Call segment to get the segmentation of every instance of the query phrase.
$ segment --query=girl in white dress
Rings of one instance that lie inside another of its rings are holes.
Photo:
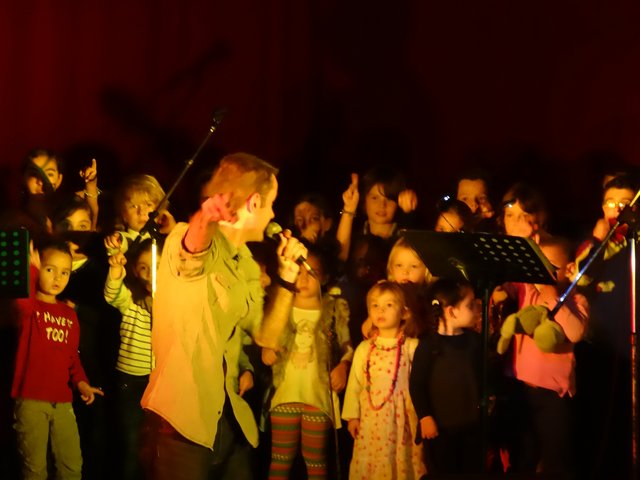
[[[402,326],[411,316],[402,288],[394,282],[382,281],[372,287],[367,296],[368,315],[377,329],[375,336],[362,342],[356,349],[346,391],[342,418],[348,421],[348,428],[355,441],[349,479],[417,479],[426,474],[426,468],[423,462],[422,446],[415,443],[418,419],[409,394],[409,375],[414,352],[418,343],[418,339],[405,337]]]

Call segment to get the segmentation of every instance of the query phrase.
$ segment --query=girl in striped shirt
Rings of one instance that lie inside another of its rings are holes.
[[[151,347],[152,263],[152,239],[145,239],[135,248],[130,249],[126,258],[122,251],[118,251],[109,257],[109,273],[106,280],[104,291],[106,301],[120,311],[122,315],[120,326],[120,344],[116,368],[118,377],[117,381],[118,385],[117,405],[120,431],[122,435],[123,463],[124,472],[122,478],[140,478],[140,467],[138,461],[139,432],[144,416],[140,405],[140,401],[148,382],[150,372],[155,364]],[[127,269],[130,273],[125,283]]]

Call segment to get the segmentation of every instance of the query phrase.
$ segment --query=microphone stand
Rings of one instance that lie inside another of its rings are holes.
[[[630,346],[631,368],[631,434],[631,478],[636,479],[640,470],[638,454],[638,442],[640,438],[640,427],[638,423],[638,358],[637,345],[638,341],[637,322],[636,273],[637,269],[636,260],[636,244],[638,232],[638,225],[640,221],[638,209],[636,204],[640,196],[640,189],[629,205],[625,206],[618,216],[616,223],[609,231],[607,235],[576,276],[574,280],[562,295],[554,308],[550,313],[551,318],[558,312],[587,270],[606,247],[611,237],[620,226],[626,224],[629,230],[630,292]]]
[[[619,227],[624,224],[628,224],[632,231],[638,222],[635,204],[640,196],[640,189],[636,194],[631,203],[625,207],[619,215],[616,224],[611,228],[606,236],[578,273],[573,281],[561,296],[553,310],[550,311],[551,318],[555,315],[566,301],[571,292],[572,292],[588,269],[604,249],[612,236]]]
[[[155,220],[159,214],[159,210],[166,204],[171,196],[183,179],[189,169],[194,163],[200,153],[220,124],[226,112],[226,109],[218,109],[213,113],[212,122],[207,134],[195,152],[186,162],[182,170],[172,186],[153,211],[149,213],[149,218],[132,243],[132,247],[136,245],[141,241],[144,234],[149,233],[152,239],[152,297],[155,294],[157,274],[156,269],[157,247],[157,239],[159,235],[158,225]]]

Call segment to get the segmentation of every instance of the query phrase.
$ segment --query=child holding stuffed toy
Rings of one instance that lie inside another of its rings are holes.
[[[429,474],[463,474],[478,473],[482,471],[481,452],[480,404],[481,392],[481,342],[480,335],[472,329],[476,323],[479,312],[473,288],[470,282],[441,278],[430,287],[431,311],[429,315],[432,329],[421,337],[415,353],[410,378],[410,394],[419,419],[419,431],[418,440],[424,441],[425,458]]]
[[[508,375],[515,379],[511,391],[510,405],[513,409],[510,426],[509,451],[511,465],[514,471],[570,474],[574,471],[572,429],[571,425],[572,405],[571,397],[575,394],[575,361],[573,351],[574,344],[581,340],[585,330],[588,316],[588,306],[582,297],[571,296],[552,319],[548,313],[554,308],[563,289],[568,284],[566,273],[572,253],[566,241],[546,235],[536,235],[542,251],[557,269],[557,285],[507,284],[502,291],[518,301],[519,311],[506,319],[501,329],[501,337],[498,343],[498,353],[511,355]],[[541,230],[536,223],[536,217],[523,210],[516,228],[510,231],[512,223],[505,217],[505,233],[522,236],[526,230],[532,236]]]

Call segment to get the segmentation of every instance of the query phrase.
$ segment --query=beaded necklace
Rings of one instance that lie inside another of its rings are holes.
[[[369,405],[373,411],[379,411],[392,396],[397,382],[399,371],[402,349],[405,339],[404,334],[401,334],[395,346],[387,347],[376,344],[375,339],[372,339],[370,345],[365,366],[365,377],[366,383],[365,388],[367,391]],[[371,387],[370,364],[371,355],[374,349],[385,351],[390,351],[396,348],[396,355],[394,372],[392,381],[388,392],[380,405],[374,405],[371,395]]]

